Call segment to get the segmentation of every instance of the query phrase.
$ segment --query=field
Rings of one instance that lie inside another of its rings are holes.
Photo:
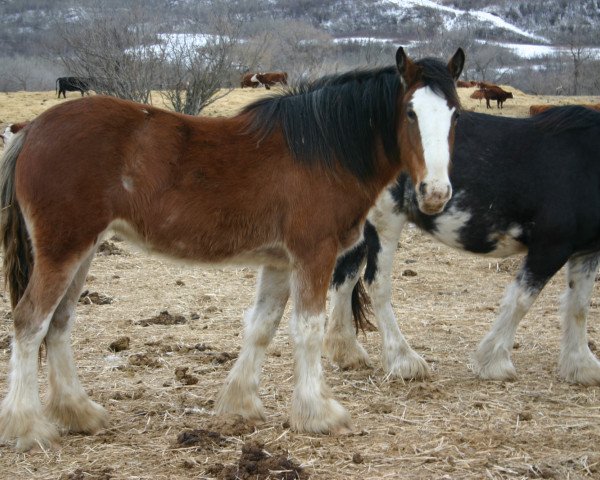
[[[286,424],[293,382],[292,353],[286,327],[290,308],[266,356],[261,393],[269,417],[265,423],[253,425],[234,417],[219,418],[212,414],[213,402],[241,346],[243,313],[252,303],[257,272],[247,268],[207,269],[192,265],[175,264],[149,255],[114,237],[93,262],[77,312],[72,344],[81,379],[89,394],[109,411],[111,425],[94,436],[63,435],[59,449],[17,455],[8,445],[0,446],[0,478],[69,480],[223,478],[240,478],[294,478],[292,470],[301,471],[300,477],[327,480],[398,478],[425,479],[600,478],[600,388],[566,385],[556,374],[560,335],[559,300],[564,281],[562,272],[548,285],[518,330],[512,359],[520,376],[513,382],[486,382],[477,379],[469,368],[470,356],[495,317],[502,293],[518,268],[519,258],[497,260],[464,254],[441,245],[413,228],[406,228],[397,252],[392,300],[403,331],[412,346],[429,362],[433,377],[421,383],[387,379],[381,367],[378,331],[359,335],[372,359],[373,369],[342,371],[323,359],[326,378],[336,398],[351,412],[354,432],[343,436],[304,435],[291,431]],[[30,119],[58,102],[54,92],[0,94],[0,125]],[[492,109],[493,114],[525,116],[531,103],[599,103],[599,97],[532,97],[516,91],[503,110]],[[8,294],[0,288],[0,393],[5,396],[12,328]],[[231,115],[244,104],[265,94],[264,90],[238,89],[209,108],[207,114]],[[592,350],[600,354],[600,282],[593,297],[588,331]],[[473,89],[460,89],[465,108],[485,111],[485,103],[467,98]],[[43,394],[46,374],[43,363],[39,373]],[[127,348],[115,353],[108,347],[115,342]],[[154,94],[155,105],[160,105],[160,95]],[[80,96],[71,92],[67,101]]]

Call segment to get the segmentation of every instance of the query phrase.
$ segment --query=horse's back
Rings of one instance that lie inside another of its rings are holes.
[[[566,109],[565,114],[553,119],[544,114],[531,118],[511,118],[466,112],[461,116],[457,129],[453,161],[461,174],[456,179],[460,183],[463,176],[471,184],[483,175],[489,175],[495,178],[501,177],[499,181],[485,181],[495,186],[514,190],[516,186],[525,188],[524,180],[535,180],[547,187],[554,184],[559,188],[567,186],[571,178],[564,178],[568,171],[572,178],[573,173],[586,171],[593,175],[600,172],[600,114],[592,111],[585,112],[586,119],[580,123],[576,118],[569,120],[570,109]],[[575,113],[582,111],[577,109]]]
[[[273,237],[270,231],[257,233],[252,243],[252,235],[227,235],[228,230],[239,230],[251,221],[244,217],[246,206],[264,215],[268,213],[267,194],[257,195],[258,185],[247,185],[249,172],[256,163],[245,158],[240,151],[247,142],[234,134],[239,130],[238,122],[219,119],[190,117],[127,101],[105,97],[90,97],[64,104],[49,110],[33,121],[17,163],[16,173],[17,193],[19,201],[29,214],[45,219],[44,228],[59,231],[72,230],[77,224],[77,234],[88,242],[112,225],[124,226],[134,240],[144,243],[152,250],[168,252],[179,257],[202,257],[202,251],[208,257],[225,257],[241,245],[250,250],[258,248],[265,237]],[[191,240],[189,231],[197,231],[197,239]],[[245,202],[240,196],[246,194],[252,201]],[[218,240],[218,234],[229,240]],[[184,239],[174,246],[176,238]]]
[[[94,203],[99,207],[101,202],[118,201],[121,192],[114,185],[122,185],[130,165],[153,174],[147,181],[159,182],[161,175],[160,163],[157,159],[157,153],[167,151],[173,147],[173,140],[166,142],[163,133],[148,119],[154,114],[164,115],[146,106],[107,97],[88,97],[59,105],[44,112],[31,123],[16,169],[16,178],[22,196],[28,197],[33,191],[38,204],[42,204],[45,200],[60,198],[64,192],[77,192],[79,202]]]

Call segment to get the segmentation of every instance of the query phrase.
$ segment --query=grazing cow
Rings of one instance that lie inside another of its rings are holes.
[[[546,111],[552,108],[558,107],[557,105],[547,104],[535,105],[531,105],[529,111],[530,117]],[[600,111],[600,103],[598,104],[581,104],[581,106],[595,110]]]
[[[2,139],[5,148],[8,147],[11,141],[15,134],[26,126],[30,122],[21,122],[19,123],[9,124],[4,131],[0,136]]]
[[[480,90],[475,90],[470,96],[470,98],[481,100],[481,99],[485,98],[484,95],[484,90],[478,89]]]
[[[59,77],[56,81],[56,90],[58,93],[58,97],[59,99],[62,92],[63,98],[66,98],[66,91],[80,91],[83,97],[85,92],[89,94],[90,86],[92,84],[92,80],[90,78],[74,77]]]
[[[270,87],[278,83],[282,85],[287,85],[288,76],[287,72],[269,72],[265,73],[260,73],[256,74],[256,78],[260,83],[264,85],[266,89],[270,89]]]
[[[512,92],[508,92],[497,86],[493,85],[488,85],[482,89],[483,91],[483,95],[486,100],[486,108],[492,108],[490,104],[490,100],[497,100],[497,108],[503,108],[504,101],[509,98],[513,98]]]
[[[248,87],[256,88],[260,83],[257,78],[257,73],[247,73],[243,75],[241,82],[241,88]]]

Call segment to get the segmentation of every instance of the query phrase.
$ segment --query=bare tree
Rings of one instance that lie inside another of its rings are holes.
[[[572,61],[573,67],[572,94],[577,96],[580,92],[581,74],[585,64],[592,58],[591,50],[576,42],[572,42],[569,46],[569,49]]]
[[[227,38],[205,35],[175,35],[166,37],[162,46],[165,50],[165,57],[167,66],[165,72],[167,78],[163,84],[164,88],[161,93],[167,100],[175,111],[192,115],[196,115],[207,106],[231,91],[231,87],[221,90],[224,82],[232,68],[231,44]]]
[[[0,91],[33,90],[43,91],[54,88],[56,78],[60,73],[60,69],[53,63],[43,58],[37,57],[16,56],[14,57],[4,57],[0,58]]]
[[[184,34],[163,36],[162,49],[169,79],[165,82],[166,88],[162,93],[175,111],[193,115],[197,115],[208,105],[228,94],[233,88],[232,82],[228,80],[233,70],[238,71],[237,49],[240,44],[240,22],[231,15],[225,3],[215,0],[209,12],[203,9],[195,13],[203,18],[196,19],[194,23],[206,31],[200,34]]]
[[[470,71],[473,72],[473,78],[483,81],[499,81],[498,68],[502,66],[501,62],[499,60],[499,53],[502,49],[497,46],[484,44],[475,46],[470,52],[469,59]]]
[[[389,63],[390,54],[388,56],[388,45],[369,36],[366,40],[360,43],[361,48],[361,52],[364,56],[365,64],[372,66]]]
[[[589,37],[589,31],[591,27],[583,20],[577,24],[573,23],[566,26],[559,38],[565,43],[568,48],[570,57],[572,64],[572,87],[571,91],[572,95],[579,95],[582,86],[581,83],[582,74],[587,64],[593,57],[592,51],[586,44]]]
[[[298,78],[319,75],[329,72],[331,69],[328,63],[328,55],[336,48],[330,35],[302,21],[287,21],[285,22],[275,22],[274,25],[276,34],[270,46],[272,66],[277,69],[287,70],[292,78]]]
[[[34,67],[32,62],[27,59],[23,57],[17,57],[11,60],[11,67],[10,76],[17,85],[19,90],[26,91],[30,85],[34,72]]]
[[[91,87],[97,92],[145,103],[149,102],[151,90],[160,76],[163,60],[161,53],[155,46],[157,41],[154,27],[147,20],[144,13],[137,9],[124,10],[108,17],[101,13],[86,22],[75,24],[65,24],[61,30],[62,41],[66,48],[59,54],[69,74],[88,79]]]

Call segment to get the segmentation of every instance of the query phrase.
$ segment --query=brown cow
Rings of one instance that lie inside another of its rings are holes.
[[[477,85],[480,89],[493,88],[497,87],[500,88],[495,84],[493,84],[488,82],[480,81],[481,82],[476,82],[476,87]]]
[[[509,98],[513,98],[512,92],[508,92],[504,90],[497,85],[485,82],[478,82],[479,90],[475,91],[471,96],[471,98],[479,99],[486,98],[486,108],[492,108],[490,105],[490,100],[497,100],[497,108],[503,108],[503,104],[505,100]]]
[[[256,77],[258,73],[247,73],[243,75],[241,82],[241,88],[248,87],[256,88],[260,83],[259,82]]]
[[[479,90],[475,90],[470,96],[470,98],[481,100],[481,99],[485,98],[484,95],[484,91],[480,89]]]
[[[456,84],[458,88],[470,88],[478,86],[478,82],[474,81],[464,81],[458,80]]]
[[[512,92],[508,92],[497,86],[487,87],[483,89],[484,93],[484,97],[486,100],[486,108],[492,108],[490,105],[490,100],[497,100],[497,108],[503,108],[503,103],[508,99],[514,98]]]
[[[269,72],[265,73],[260,73],[256,74],[256,77],[259,82],[264,85],[266,89],[270,89],[270,87],[278,83],[282,85],[287,85],[288,73],[286,72]]]
[[[557,107],[559,105],[545,104],[535,104],[530,106],[529,115],[533,116],[553,108]],[[598,104],[581,104],[581,106],[595,110],[600,111],[600,103]]]
[[[543,112],[551,108],[553,108],[557,106],[555,105],[549,104],[545,104],[541,105],[535,104],[536,105],[531,105],[529,111],[530,116],[533,116]]]

